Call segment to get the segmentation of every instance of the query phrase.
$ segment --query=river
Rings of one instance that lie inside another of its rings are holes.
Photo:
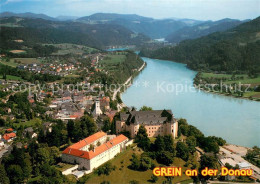
[[[139,109],[144,105],[152,107],[154,110],[159,109],[171,109],[176,118],[183,118],[187,119],[189,124],[193,125],[200,129],[206,136],[213,135],[224,138],[229,143],[250,147],[255,145],[260,146],[260,102],[252,101],[203,92],[193,88],[193,79],[197,72],[188,69],[184,64],[182,64],[170,61],[158,60],[147,58],[142,59],[147,62],[147,66],[134,80],[132,85],[122,95],[123,102],[128,106],[133,106]]]

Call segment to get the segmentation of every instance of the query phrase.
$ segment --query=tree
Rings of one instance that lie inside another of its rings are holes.
[[[168,166],[173,163],[174,155],[174,154],[168,151],[162,151],[158,153],[156,159],[158,162],[159,163],[163,164]]]
[[[151,180],[154,184],[155,183],[158,181],[158,177],[154,175],[151,176]]]
[[[195,146],[196,148],[196,138],[193,136],[189,136],[188,138],[187,136],[186,143],[188,147],[189,151],[189,152],[193,154],[196,150]]]
[[[135,142],[137,142],[139,147],[146,151],[149,150],[150,146],[150,138],[149,140],[147,132],[145,128],[145,127],[141,125],[139,128],[138,132],[135,138]]]
[[[50,153],[48,149],[46,148],[39,148],[37,151],[37,163],[41,164],[45,163],[49,164],[51,160]]]
[[[165,150],[165,145],[164,140],[162,136],[158,135],[154,143],[155,150],[159,152]]]
[[[143,105],[140,109],[140,111],[152,111],[152,107],[144,106]]]
[[[189,151],[188,147],[185,143],[181,142],[178,142],[176,148],[176,156],[183,159],[185,161],[187,161],[189,157]]]
[[[73,138],[74,126],[75,126],[73,121],[71,120],[69,120],[67,126],[68,138],[72,139]]]
[[[23,174],[22,168],[18,165],[10,165],[7,169],[7,173],[9,177],[10,181],[10,183],[22,183],[24,179]]]
[[[140,162],[136,154],[134,153],[132,156],[131,161],[131,165],[129,167],[134,170],[139,170],[140,166]]]
[[[108,132],[111,128],[111,124],[109,119],[107,118],[106,118],[103,123],[103,125],[102,129],[104,132]]]
[[[174,145],[174,141],[172,135],[166,135],[163,137],[165,148],[165,150],[171,152],[175,155]]]
[[[140,168],[138,169],[145,171],[151,168],[152,164],[151,159],[148,157],[142,157],[140,160]]]
[[[201,175],[201,171],[207,167],[210,169],[217,169],[217,160],[214,156],[207,154],[205,154],[201,156],[200,161],[200,165],[199,172],[200,170],[199,174],[200,172],[199,176],[200,180],[204,181],[209,179],[211,177],[209,176],[203,176]]]
[[[0,119],[0,124],[1,128],[3,126],[5,126],[5,120],[1,118]]]
[[[29,178],[32,172],[32,164],[30,159],[31,159],[30,155],[27,153],[26,153],[23,160],[22,166],[23,170],[23,174],[24,178]]]
[[[0,183],[3,184],[9,184],[10,182],[5,170],[4,166],[2,165],[0,165]]]

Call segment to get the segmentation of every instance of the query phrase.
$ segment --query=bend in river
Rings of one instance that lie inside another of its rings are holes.
[[[212,135],[222,137],[227,140],[228,143],[251,147],[255,145],[260,146],[260,103],[255,101],[240,99],[214,94],[204,92],[193,88],[193,79],[197,72],[187,69],[186,65],[170,61],[158,60],[147,58],[142,58],[147,63],[147,67],[133,80],[133,85],[126,90],[122,95],[122,99],[127,106],[136,106],[138,109],[144,105],[152,107],[154,109],[171,109],[176,118],[183,118],[187,119],[189,123],[197,127],[207,136]]]

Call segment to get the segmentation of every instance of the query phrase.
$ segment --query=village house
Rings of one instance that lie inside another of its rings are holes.
[[[62,161],[68,163],[74,164],[78,164],[79,165],[79,169],[83,169],[92,172],[93,170],[116,156],[116,155],[124,150],[128,141],[128,138],[123,135],[116,136],[112,135],[108,135],[105,133],[101,131],[94,134],[72,145],[65,149],[62,153]]]
[[[154,110],[152,111],[132,111],[124,113],[120,113],[120,120],[116,122],[116,131],[118,135],[120,132],[129,131],[131,138],[133,138],[136,136],[140,126],[144,126],[146,129],[149,138],[150,137],[156,137],[159,135],[163,136],[164,135],[172,135],[174,139],[178,134],[178,123],[176,119],[174,117],[171,111],[172,110]]]
[[[37,135],[34,131],[32,127],[27,127],[29,128],[24,129],[23,135],[24,137],[29,136],[27,137],[31,138],[37,137]]]
[[[4,134],[2,140],[5,142],[9,142],[13,141],[16,137],[16,133],[12,132],[13,133],[8,133]]]

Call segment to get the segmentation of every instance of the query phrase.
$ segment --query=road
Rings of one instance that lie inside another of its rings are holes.
[[[116,98],[117,93],[121,91],[120,90],[122,86],[121,86],[116,90],[114,92],[112,98],[112,100],[115,100]],[[127,80],[123,85],[123,86],[127,85],[131,80],[132,78],[132,76],[128,78]],[[146,63],[144,62],[142,66],[138,69],[138,73],[139,72],[145,67]]]

